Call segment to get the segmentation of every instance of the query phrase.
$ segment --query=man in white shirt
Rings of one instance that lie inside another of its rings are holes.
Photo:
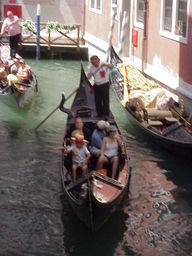
[[[96,110],[99,117],[105,117],[109,116],[109,69],[111,69],[115,66],[106,62],[102,62],[99,58],[98,56],[94,55],[90,58],[91,65],[88,70],[87,77],[89,80],[93,75],[94,81],[94,86],[93,84],[95,99]]]
[[[10,57],[13,58],[14,58],[16,53],[18,53],[18,45],[20,41],[21,37],[21,31],[19,23],[19,19],[17,16],[13,15],[12,11],[8,11],[7,13],[7,17],[4,21],[2,26],[0,36],[2,36],[7,30],[8,32],[9,39],[10,53]]]

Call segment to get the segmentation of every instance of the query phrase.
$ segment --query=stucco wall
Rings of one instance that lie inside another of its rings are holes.
[[[190,14],[187,34],[188,36],[186,43],[177,41],[173,39],[166,37],[160,34],[161,8],[161,0],[156,1],[148,1],[149,4],[148,9],[147,37],[147,48],[146,63],[147,63],[145,71],[147,73],[153,77],[159,80],[163,83],[177,90],[186,96],[192,99],[192,74],[191,70],[192,62],[192,32],[192,1],[189,1],[190,4],[189,9]],[[143,29],[138,28],[134,27],[138,32],[138,47],[132,47],[132,59],[134,63],[137,67],[141,68],[142,59],[142,55]],[[135,13],[133,9],[133,17]],[[133,25],[134,23],[134,16],[133,18]]]
[[[10,4],[11,5],[21,5],[22,7],[22,18],[25,19],[30,19],[34,21],[36,20],[36,18],[37,4],[40,3],[41,7],[41,20],[42,22],[53,21],[57,21],[61,23],[70,24],[82,24],[82,1],[84,0],[16,0],[16,4]],[[4,19],[3,14],[4,6],[5,4],[9,4],[8,0],[1,0],[1,15],[2,13],[1,19]]]
[[[102,1],[102,12],[101,14],[97,13],[95,13],[89,9],[89,5],[86,5],[86,32],[95,36],[106,42],[108,42],[108,37],[110,25],[111,9],[111,1]],[[112,40],[114,45],[117,45],[118,39],[118,23],[116,19],[113,32],[113,38]]]

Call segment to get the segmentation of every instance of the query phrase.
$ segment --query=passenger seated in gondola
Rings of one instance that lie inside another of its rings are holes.
[[[8,84],[7,76],[7,72],[4,70],[2,71],[0,71],[0,89],[3,90],[5,89]]]
[[[108,129],[108,136],[104,137],[102,144],[100,157],[99,158],[97,164],[97,170],[98,170],[102,169],[104,164],[109,163],[113,164],[112,165],[112,178],[115,179],[116,177],[117,169],[119,161],[119,147],[123,146],[122,145],[122,141],[118,134],[117,133],[117,129],[115,126],[111,125],[110,125]]]
[[[66,150],[68,152],[66,153],[72,152],[72,178],[73,182],[76,181],[77,173],[77,169],[80,168],[82,172],[83,176],[87,174],[88,164],[89,158],[90,160],[91,155],[86,145],[87,142],[82,135],[78,134],[76,134],[76,136],[71,139],[74,140],[74,144],[70,146],[68,146]]]
[[[17,75],[17,71],[18,71],[16,67],[14,66],[12,66],[11,69],[11,75],[10,73],[7,77],[8,83],[8,85],[12,86],[10,85],[13,85],[13,87],[20,91],[24,91],[25,89],[25,87],[20,83],[20,79]]]
[[[29,66],[25,64],[25,60],[23,59],[19,59],[19,65],[21,66],[19,66],[17,74],[20,78],[22,83],[24,83],[28,84],[29,82],[30,71],[30,67]]]
[[[0,72],[5,70],[4,64],[2,60],[1,59],[0,57]]]
[[[16,66],[19,71],[20,66],[19,59],[15,58],[13,60],[13,65],[11,65],[11,66],[15,65],[13,66]]]
[[[83,136],[85,136],[83,137],[87,140],[91,139],[89,137],[89,133],[88,129],[85,128],[83,122],[82,118],[77,116],[78,117],[75,117],[74,127],[72,127],[72,128],[69,132],[69,137],[74,137],[77,135],[75,134],[79,134]]]
[[[101,120],[97,122],[97,126],[94,130],[91,137],[91,142],[90,151],[93,156],[98,157],[100,156],[101,148],[103,139],[106,135],[106,130],[109,126],[109,123],[103,120]]]

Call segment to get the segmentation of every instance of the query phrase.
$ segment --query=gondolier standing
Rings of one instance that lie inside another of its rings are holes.
[[[6,31],[7,29],[9,38],[10,53],[10,57],[13,58],[14,58],[16,53],[18,53],[18,45],[20,41],[21,37],[21,31],[19,23],[19,19],[17,16],[13,15],[12,11],[8,11],[7,13],[7,17],[4,21],[2,26],[0,36],[2,36]]]
[[[102,62],[99,58],[98,56],[94,55],[90,58],[91,65],[88,69],[87,78],[90,79],[93,75],[94,81],[94,86],[93,84],[95,99],[96,110],[99,117],[103,117],[107,118],[109,115],[109,69],[111,69],[115,66],[106,62]]]

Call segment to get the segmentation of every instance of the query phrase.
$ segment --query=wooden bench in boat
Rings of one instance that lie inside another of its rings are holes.
[[[66,187],[69,193],[71,191],[82,184],[83,183],[87,181],[88,179],[93,178],[100,180],[111,185],[120,189],[121,189],[125,186],[124,185],[120,183],[120,182],[109,177],[101,174],[95,171],[93,171],[91,172],[87,175],[78,179],[78,180],[73,183],[70,184]]]

